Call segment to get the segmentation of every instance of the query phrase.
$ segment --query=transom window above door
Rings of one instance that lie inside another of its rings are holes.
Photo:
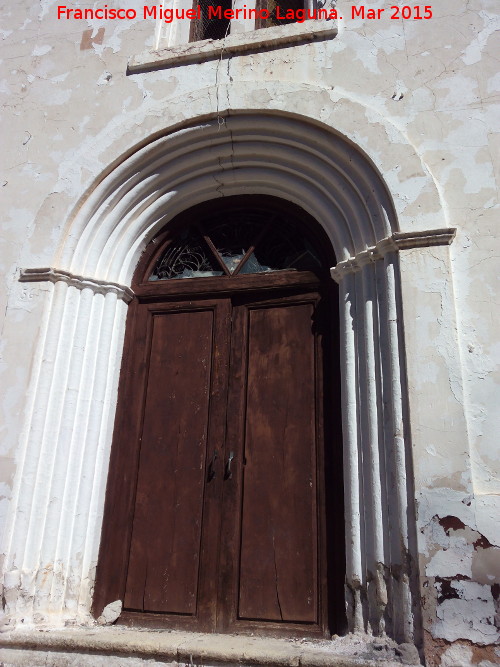
[[[240,274],[266,273],[280,271],[317,271],[321,269],[321,262],[309,240],[294,225],[278,214],[250,210],[248,211],[231,211],[225,216],[217,215],[194,223],[180,232],[167,247],[157,260],[147,280],[152,281],[219,276],[229,276],[234,277]]]

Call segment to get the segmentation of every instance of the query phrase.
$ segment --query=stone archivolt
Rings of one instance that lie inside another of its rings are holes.
[[[323,226],[339,260],[331,275],[340,283],[342,382],[346,524],[346,602],[350,630],[387,633],[398,641],[414,641],[418,624],[414,503],[409,466],[410,454],[398,253],[405,248],[450,243],[454,233],[452,229],[400,232],[392,197],[381,176],[364,153],[338,133],[298,117],[243,112],[220,123],[217,119],[158,138],[129,156],[99,182],[76,213],[58,255],[58,269],[26,269],[21,276],[22,281],[47,281],[52,285],[47,321],[33,378],[33,404],[29,415],[23,473],[17,490],[10,532],[10,556],[5,583],[8,612],[14,617],[85,621],[89,617],[100,532],[127,305],[133,296],[128,286],[140,255],[151,238],[182,210],[212,198],[241,194],[268,194],[299,204]],[[431,192],[433,185],[429,175],[422,171]]]

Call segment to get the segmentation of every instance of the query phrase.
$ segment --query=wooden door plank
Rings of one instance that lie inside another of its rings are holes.
[[[322,389],[318,369],[323,361],[315,312],[320,295],[314,293],[257,300],[235,307],[228,410],[228,442],[241,441],[233,477],[224,489],[224,528],[228,553],[221,566],[224,578],[221,596],[220,629],[243,631],[267,626],[272,631],[280,628],[289,633],[304,631],[311,634],[321,634],[328,628],[325,609],[326,595],[321,588],[325,579],[325,542],[322,528],[324,509],[323,477],[318,468],[319,458],[318,446],[322,444]]]
[[[132,539],[124,605],[126,609],[183,614],[194,614],[196,610],[203,507],[204,467],[208,423],[209,391],[212,358],[213,310],[191,312],[168,312],[154,315],[151,351]]]
[[[101,539],[92,612],[95,617],[99,616],[106,605],[111,602],[123,599],[128,563],[134,504],[144,397],[151,338],[150,331],[151,320],[146,310],[135,299],[130,306],[127,318],[126,335],[120,378],[120,388],[110,460]]]
[[[249,317],[248,377],[241,537],[239,609],[239,618],[295,622],[317,622],[317,537],[315,416],[314,337],[311,331],[313,308],[311,304],[251,309]]]

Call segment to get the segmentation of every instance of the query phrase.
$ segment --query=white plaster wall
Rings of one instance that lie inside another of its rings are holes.
[[[72,211],[87,189],[129,149],[168,127],[196,116],[238,108],[285,110],[316,117],[356,140],[379,168],[398,203],[402,230],[457,226],[457,237],[450,249],[402,251],[401,256],[416,494],[418,504],[423,595],[430,596],[425,626],[434,638],[489,642],[494,608],[489,582],[499,582],[498,560],[490,556],[499,545],[500,451],[498,444],[498,265],[498,205],[500,97],[498,0],[440,0],[433,3],[434,18],[428,21],[390,20],[388,2],[369,0],[365,6],[387,8],[381,20],[350,20],[350,0],[339,0],[339,35],[331,40],[141,74],[125,75],[128,58],[152,47],[155,27],[152,21],[57,21],[55,0],[33,4],[23,0],[2,10],[2,55],[0,88],[3,108],[2,223],[0,266],[5,278],[0,297],[2,344],[0,383],[2,387],[0,521],[3,526],[16,470],[23,457],[23,430],[30,403],[30,377],[37,363],[37,343],[44,330],[44,304],[49,287],[17,283],[19,268],[58,266],[57,251],[65,240]],[[482,625],[451,630],[458,624],[445,603],[437,606],[441,553],[450,553],[450,540],[454,541],[456,573],[470,578],[450,601],[475,599],[484,611]],[[405,143],[428,168],[442,199],[437,207],[408,160],[394,161],[393,157]],[[466,527],[443,527],[438,520],[450,515],[458,518]],[[107,2],[109,6],[143,7],[141,3]],[[473,550],[470,545],[482,538],[489,540]],[[426,279],[416,285],[415,274]]]

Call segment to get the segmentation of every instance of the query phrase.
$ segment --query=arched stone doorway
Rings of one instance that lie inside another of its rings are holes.
[[[212,200],[183,212],[149,244],[135,272],[132,287],[136,298],[130,305],[94,603],[96,617],[109,602],[124,600],[120,623],[212,631],[328,636],[344,629],[344,541],[337,287],[328,270],[335,260],[328,240],[315,221],[298,207],[276,198],[254,195]]]
[[[428,204],[422,210],[441,211],[440,198],[430,175],[404,137],[383,156],[391,191],[375,166],[380,146],[388,146],[382,125],[378,144],[368,147],[371,157],[340,133],[320,121],[297,116],[293,99],[288,112],[232,111],[221,126],[216,117],[179,129],[178,125],[117,157],[80,201],[69,220],[52,268],[29,268],[22,272],[21,280],[48,283],[46,313],[42,323],[39,352],[34,362],[26,427],[26,445],[9,519],[5,576],[8,613],[24,618],[52,613],[56,619],[88,619],[92,599],[127,307],[133,296],[130,286],[134,268],[147,243],[173,218],[188,207],[206,200],[240,194],[268,194],[298,204],[316,219],[332,243],[338,261],[331,274],[339,282],[346,539],[346,601],[349,629],[387,633],[400,641],[413,641],[419,629],[414,515],[399,259],[399,250],[449,243],[453,235],[450,229],[427,229],[428,219],[413,200],[411,212],[394,176],[403,161]],[[334,107],[339,126],[351,116]],[[400,233],[393,200],[406,230]]]

